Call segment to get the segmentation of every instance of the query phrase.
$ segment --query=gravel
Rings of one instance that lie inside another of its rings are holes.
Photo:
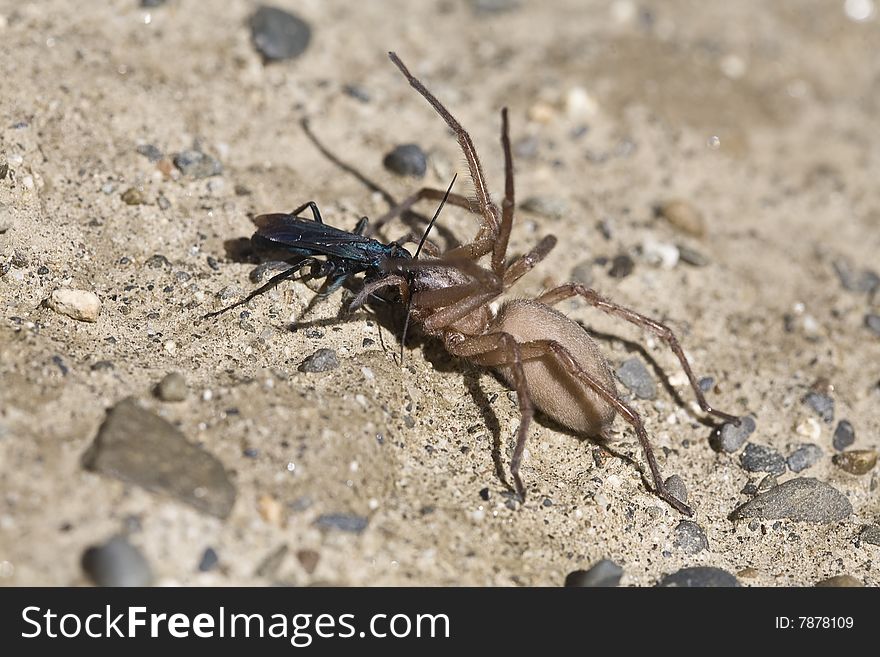
[[[142,190],[135,187],[132,187],[125,190],[120,196],[121,200],[128,205],[134,206],[138,205],[142,205],[146,203],[146,197]]]
[[[658,586],[663,587],[739,587],[740,583],[735,576],[728,572],[719,568],[709,567],[687,567],[666,576],[659,582]]]
[[[850,450],[835,455],[832,460],[841,469],[851,474],[858,475],[862,475],[866,474],[873,469],[877,462],[877,450],[869,449],[863,450]]]
[[[255,48],[267,62],[293,59],[301,55],[308,47],[311,40],[311,28],[304,20],[293,14],[278,8],[266,6],[262,6],[250,17],[251,38]]]
[[[359,534],[364,531],[368,524],[368,518],[366,517],[353,514],[337,513],[322,514],[315,520],[314,524],[319,527],[325,529],[334,529],[346,532]]]
[[[712,433],[710,440],[711,447],[717,451],[722,451],[728,453],[732,453],[738,450],[746,441],[748,437],[755,431],[756,427],[755,419],[750,416],[741,416],[739,426],[733,423],[726,423]]]
[[[427,157],[424,151],[416,144],[403,144],[397,146],[383,157],[383,164],[386,169],[396,174],[404,176],[409,176],[417,178],[423,178],[427,171]]]
[[[529,212],[545,217],[553,219],[559,219],[565,216],[568,211],[568,203],[563,198],[552,196],[531,196],[526,199],[520,204],[520,208]]]
[[[731,519],[753,518],[782,519],[828,524],[840,521],[850,516],[853,510],[849,501],[845,495],[828,484],[812,478],[795,478],[787,481],[755,497],[738,508],[731,515]]]
[[[336,353],[333,349],[325,348],[320,348],[300,363],[298,370],[302,372],[313,373],[326,372],[338,368],[339,365]]]
[[[169,495],[201,511],[222,519],[229,517],[237,492],[220,461],[203,449],[188,442],[180,431],[166,420],[140,406],[131,398],[120,402],[110,410],[95,439],[83,459],[85,468],[143,487],[148,490]]]
[[[703,217],[699,210],[688,201],[680,199],[674,199],[662,203],[655,208],[656,215],[665,218],[672,226],[685,233],[699,237],[705,235],[705,222]]]
[[[855,442],[855,433],[852,424],[846,420],[841,420],[838,424],[833,435],[832,444],[835,450],[839,451],[843,451]]]
[[[846,259],[839,259],[833,262],[833,266],[843,287],[849,291],[871,293],[880,286],[880,275],[869,269],[856,269]]]
[[[851,575],[845,574],[835,576],[816,582],[815,587],[830,587],[843,588],[864,587],[864,583]]]
[[[619,254],[613,258],[611,266],[608,272],[609,276],[616,278],[624,278],[628,276],[634,271],[635,263],[629,255],[625,254]]]
[[[864,322],[865,326],[872,332],[880,338],[880,315],[874,313],[870,313],[865,315]]]
[[[617,370],[616,375],[620,382],[632,392],[637,398],[649,400],[655,399],[657,395],[656,386],[653,379],[645,366],[639,358],[632,358],[623,362]]]
[[[157,384],[154,391],[156,395],[160,400],[168,402],[180,402],[186,399],[188,392],[186,380],[182,374],[178,372],[170,372],[163,377],[161,381]]]
[[[84,571],[97,586],[112,587],[133,587],[150,586],[153,581],[153,575],[149,564],[140,551],[121,536],[115,536],[104,544],[90,547],[85,551],[82,557],[82,566]]]
[[[820,460],[823,455],[822,449],[817,445],[809,443],[801,445],[790,454],[786,460],[789,469],[793,472],[800,472],[812,466]]]
[[[219,558],[216,552],[212,547],[207,547],[203,553],[198,566],[198,570],[201,572],[207,572],[212,570],[219,564]]]
[[[564,584],[565,587],[614,587],[618,586],[624,572],[622,567],[610,560],[606,559],[602,559],[596,563],[588,570],[575,570],[567,575]]]
[[[173,157],[173,163],[183,174],[198,179],[220,175],[223,171],[223,167],[220,161],[205,153],[199,150],[192,149],[176,153]]]
[[[682,551],[686,554],[693,555],[709,548],[708,539],[703,529],[696,522],[684,520],[679,523],[674,532],[674,546]]]
[[[688,498],[688,493],[685,483],[679,475],[675,474],[667,478],[664,483],[668,492],[674,497],[683,503],[687,504]]]
[[[859,534],[859,540],[866,543],[877,546],[880,546],[880,525],[872,524],[864,527]]]
[[[824,422],[828,424],[832,423],[834,418],[834,400],[826,394],[815,392],[810,392],[803,398],[803,402],[814,411],[815,411]]]
[[[783,456],[771,447],[749,442],[740,457],[740,462],[743,468],[750,472],[767,472],[775,474],[782,474],[786,469],[786,462]]]
[[[101,301],[95,293],[83,290],[61,288],[53,291],[46,301],[47,307],[59,313],[80,321],[91,322],[96,322],[101,311]]]

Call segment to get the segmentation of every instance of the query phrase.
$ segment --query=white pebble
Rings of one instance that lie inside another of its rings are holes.
[[[796,433],[802,436],[815,440],[819,438],[821,434],[821,426],[816,418],[808,418],[797,424],[795,428]]]
[[[164,349],[170,356],[175,356],[177,352],[177,348],[176,344],[172,339],[164,343]]]
[[[89,291],[61,288],[52,292],[46,303],[49,308],[77,320],[89,322],[96,322],[101,309],[101,301],[95,293]]]
[[[671,269],[675,267],[679,261],[680,253],[678,247],[673,244],[659,241],[649,237],[644,239],[641,246],[642,254],[645,260],[651,264],[659,266],[665,269]]]
[[[581,87],[572,87],[567,93],[565,97],[565,111],[568,118],[573,120],[584,119],[588,119],[593,117],[599,112],[599,105],[595,98],[585,89]]]

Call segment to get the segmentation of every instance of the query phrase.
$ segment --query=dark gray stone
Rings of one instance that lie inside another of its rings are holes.
[[[637,397],[641,399],[652,400],[656,398],[657,393],[654,381],[647,369],[640,359],[636,358],[632,358],[623,362],[617,370],[616,375],[620,382],[632,392]]]
[[[624,278],[628,276],[633,272],[635,265],[634,260],[629,255],[621,254],[614,257],[608,273],[612,278]]]
[[[195,149],[179,152],[173,156],[173,163],[183,174],[197,179],[220,175],[223,171],[223,167],[220,161],[207,154]]]
[[[675,529],[674,542],[674,546],[689,555],[693,555],[709,548],[707,537],[703,529],[695,522],[685,520],[680,522]]]
[[[308,357],[298,366],[298,370],[302,372],[315,373],[328,371],[338,368],[339,365],[335,350],[326,348],[320,348]]]
[[[710,446],[717,451],[722,451],[728,453],[732,453],[738,450],[746,441],[748,437],[755,431],[756,425],[754,418],[750,416],[741,416],[739,426],[733,423],[726,423],[712,433],[710,440]]]
[[[144,144],[137,146],[137,152],[142,155],[148,158],[149,161],[153,162],[157,162],[162,159],[163,155],[162,151],[159,148],[152,144]]]
[[[666,576],[659,582],[658,586],[663,587],[739,587],[740,583],[735,576],[721,569],[712,567],[688,567]]]
[[[410,176],[418,178],[424,178],[427,170],[427,158],[425,152],[416,144],[403,144],[397,146],[391,151],[385,155],[383,162],[384,166],[390,171],[396,174],[404,176]]]
[[[667,490],[673,497],[686,504],[688,499],[688,493],[685,483],[679,475],[673,474],[666,479],[664,483]]]
[[[208,452],[188,442],[180,431],[164,419],[138,405],[134,400],[125,399],[110,410],[95,439],[83,458],[85,468],[143,487],[148,490],[169,495],[199,510],[222,519],[228,516],[235,501],[236,491],[220,461]]]
[[[684,244],[680,243],[676,245],[679,250],[679,258],[685,263],[695,267],[703,267],[709,265],[711,262],[710,258],[697,250]]]
[[[849,291],[871,293],[880,286],[880,276],[875,272],[869,269],[854,269],[850,263],[843,259],[838,259],[832,264],[843,287]]]
[[[871,544],[871,545],[880,546],[880,525],[874,524],[865,526],[861,531],[859,535],[860,541]]]
[[[209,547],[205,549],[198,566],[198,570],[202,572],[207,572],[214,569],[219,564],[219,558],[216,552],[213,548]]]
[[[802,444],[790,454],[786,460],[789,469],[793,472],[800,472],[810,467],[819,461],[823,455],[822,449],[818,445],[812,444]]]
[[[520,6],[522,0],[470,0],[470,3],[475,13],[480,14],[492,14],[501,13],[514,10]]]
[[[828,524],[840,521],[850,516],[853,510],[851,504],[845,495],[830,485],[812,478],[796,478],[785,482],[757,496],[736,509],[731,515],[733,520],[745,518],[783,519]]]
[[[855,441],[855,435],[853,426],[848,420],[841,420],[838,424],[833,435],[832,443],[835,450],[839,451],[843,451],[852,445]]]
[[[817,413],[824,422],[830,424],[834,418],[834,400],[826,394],[815,392],[809,392],[803,399],[804,403]]]
[[[786,462],[783,456],[771,447],[749,442],[740,457],[740,461],[743,468],[750,472],[767,472],[775,474],[782,474],[786,469]]]
[[[311,28],[303,19],[279,8],[262,6],[250,17],[251,38],[255,48],[266,61],[277,61],[296,58],[306,50],[311,40]]]
[[[107,587],[131,587],[150,586],[154,578],[149,563],[139,550],[133,546],[122,536],[117,536],[112,538],[106,543],[88,548],[84,553],[82,559],[82,568],[96,585]]]
[[[332,529],[359,534],[368,526],[368,517],[360,516],[354,514],[336,513],[330,514],[322,514],[316,519],[314,524],[321,528],[328,529]]]
[[[596,563],[588,570],[577,570],[570,573],[566,576],[564,587],[614,587],[618,586],[624,572],[622,567],[610,560],[606,559],[602,559]]]

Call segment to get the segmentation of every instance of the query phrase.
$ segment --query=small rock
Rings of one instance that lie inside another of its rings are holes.
[[[859,535],[860,541],[871,544],[871,545],[880,546],[880,525],[874,524],[865,526],[861,531]]]
[[[695,267],[703,267],[708,265],[711,261],[709,257],[697,250],[684,244],[677,244],[681,261]]]
[[[710,437],[710,446],[717,451],[722,451],[728,453],[732,453],[736,451],[745,443],[747,439],[756,429],[756,424],[754,418],[750,416],[743,416],[739,418],[740,422],[739,427],[734,423],[724,423],[720,428],[715,430]]]
[[[656,214],[663,217],[668,221],[676,228],[688,234],[699,237],[705,235],[705,222],[702,215],[698,209],[689,202],[681,199],[676,199],[667,201],[659,205],[655,210]]]
[[[582,121],[591,119],[596,116],[599,111],[599,105],[594,95],[590,94],[584,87],[577,86],[569,89],[566,93],[564,99],[564,107],[565,113],[568,119],[574,121]]]
[[[658,266],[664,269],[673,269],[678,263],[680,256],[679,248],[673,244],[659,241],[649,237],[642,240],[641,251],[643,259],[651,265]]]
[[[168,0],[140,0],[140,6],[144,8],[155,8],[164,5]]]
[[[828,524],[845,519],[852,514],[852,506],[845,495],[830,485],[812,478],[795,478],[787,481],[764,493],[760,494],[736,509],[731,515],[731,519],[751,518],[782,519]]]
[[[632,358],[623,362],[616,372],[617,379],[640,399],[652,400],[656,398],[656,386],[650,374],[645,366],[639,358]]]
[[[797,424],[795,427],[795,431],[798,435],[803,436],[812,440],[817,440],[821,435],[821,426],[819,422],[816,418],[811,417],[805,419]]]
[[[803,398],[803,402],[818,414],[825,423],[830,424],[834,418],[834,400],[826,394],[815,392],[810,392]]]
[[[219,558],[216,552],[213,548],[209,547],[205,549],[198,565],[198,570],[201,572],[207,572],[213,570],[219,562]]]
[[[266,6],[261,6],[250,18],[251,35],[254,46],[266,61],[277,61],[296,58],[306,50],[311,40],[311,29],[307,23],[297,16],[278,8]]]
[[[628,276],[634,271],[635,263],[629,255],[623,254],[615,256],[612,260],[612,264],[608,273],[612,278],[624,278]]]
[[[832,263],[834,268],[843,287],[849,291],[871,293],[880,286],[880,275],[869,269],[855,270],[850,263],[844,259],[838,259]]]
[[[92,546],[85,551],[82,558],[82,566],[85,572],[97,586],[112,587],[134,587],[151,586],[153,579],[152,571],[146,559],[138,549],[132,545],[123,536],[117,536],[102,545]]]
[[[874,313],[870,313],[865,315],[864,322],[866,327],[874,333],[875,335],[880,336],[880,315]]]
[[[198,179],[220,175],[223,171],[223,167],[220,161],[205,153],[195,149],[179,152],[173,156],[173,163],[183,174]]]
[[[281,527],[284,523],[283,506],[277,499],[268,494],[264,494],[259,497],[257,504],[258,511],[262,519],[266,522],[277,527]]]
[[[169,268],[171,267],[171,263],[168,258],[161,254],[154,254],[149,258],[145,261],[145,265],[150,268],[155,269],[168,267]]]
[[[286,544],[282,544],[266,556],[256,569],[255,574],[257,577],[268,578],[274,577],[281,567],[289,549]]]
[[[490,490],[487,486],[479,491],[479,495],[481,499],[485,501],[489,501],[490,497]]]
[[[724,570],[712,567],[688,567],[666,576],[659,582],[658,586],[663,587],[739,587],[740,583],[735,576]]]
[[[162,380],[155,386],[155,393],[157,397],[163,401],[170,402],[179,402],[185,400],[188,393],[186,380],[182,374],[178,372],[170,372],[164,376]]]
[[[570,573],[566,576],[564,587],[617,587],[623,575],[623,568],[611,560],[603,559],[596,563],[588,570],[577,570]]]
[[[362,86],[355,84],[348,84],[343,86],[342,90],[347,95],[363,103],[369,103],[371,99],[368,91]]]
[[[818,445],[812,444],[803,444],[790,454],[786,461],[789,468],[792,472],[799,472],[812,466],[821,459],[823,454],[822,450]]]
[[[568,210],[568,204],[564,199],[552,196],[531,196],[526,199],[520,204],[520,208],[547,218],[556,219],[564,217]]]
[[[470,0],[470,3],[475,13],[480,14],[490,14],[501,13],[514,10],[520,6],[522,0]]]
[[[320,555],[317,551],[309,549],[304,549],[297,551],[296,555],[298,560],[307,574],[313,574],[320,559]]]
[[[203,449],[188,442],[180,431],[166,420],[138,405],[134,400],[127,399],[120,402],[110,410],[95,439],[83,458],[83,464],[86,468],[142,487],[151,491],[167,494],[199,510],[222,519],[228,516],[235,501],[236,491],[220,461]]]
[[[390,171],[396,174],[404,176],[410,176],[418,178],[424,178],[427,170],[427,157],[424,151],[416,144],[404,144],[396,147],[384,156],[383,162],[384,166]]]
[[[589,287],[592,285],[594,278],[592,269],[593,265],[592,261],[588,260],[575,265],[570,274],[570,280],[585,286],[585,287]]]
[[[670,494],[681,502],[686,504],[688,499],[688,495],[686,486],[680,475],[674,474],[667,478],[664,483],[667,491]]]
[[[352,514],[336,513],[331,514],[322,514],[315,520],[314,524],[320,528],[329,529],[336,529],[342,531],[360,534],[368,526],[368,518]]]
[[[709,548],[708,540],[704,531],[697,523],[685,520],[679,523],[675,529],[674,546],[680,549],[686,554],[693,555]]]
[[[848,587],[864,587],[864,583],[851,575],[845,574],[831,577],[815,583],[815,587],[839,587],[843,588]]]
[[[740,457],[740,461],[743,468],[750,472],[768,472],[776,474],[782,474],[786,468],[786,463],[784,457],[771,447],[749,442]]]
[[[769,490],[776,487],[778,485],[778,481],[777,477],[773,474],[769,474],[761,479],[756,488],[756,493],[761,493]]]
[[[303,361],[298,367],[298,371],[312,373],[323,372],[335,369],[339,366],[335,350],[327,348],[322,348],[317,350]]]
[[[832,460],[841,469],[851,474],[858,475],[864,475],[874,468],[877,462],[877,451],[872,449],[866,449],[862,450],[850,450],[835,455]]]
[[[80,321],[96,322],[101,310],[101,301],[95,293],[89,291],[61,288],[53,291],[45,303],[50,309]]]
[[[128,205],[141,205],[147,202],[144,194],[139,188],[132,187],[125,190],[121,195],[121,200]]]
[[[842,451],[853,444],[855,441],[855,435],[853,426],[848,420],[841,420],[838,424],[834,432],[832,442],[834,449],[838,451]]]
[[[163,158],[163,153],[159,148],[152,144],[144,144],[137,146],[137,152],[142,155],[148,158],[149,162],[157,162]]]

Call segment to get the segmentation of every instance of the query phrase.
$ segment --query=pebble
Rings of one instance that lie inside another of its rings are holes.
[[[588,260],[575,265],[571,271],[570,278],[572,281],[588,287],[592,285],[594,278],[592,269],[593,265],[592,261]]]
[[[602,559],[594,564],[589,570],[575,570],[567,575],[564,584],[565,587],[614,587],[618,586],[624,572],[622,567],[610,560],[606,559]]]
[[[796,478],[787,481],[759,495],[737,508],[730,516],[734,520],[744,518],[785,519],[827,524],[843,520],[851,515],[853,510],[851,504],[845,495],[831,486],[813,478]]]
[[[168,402],[179,402],[185,400],[188,393],[186,380],[182,374],[178,372],[170,372],[164,376],[160,382],[155,386],[155,394],[160,400]]]
[[[708,540],[704,531],[698,524],[692,521],[684,520],[677,525],[674,534],[674,546],[687,554],[693,555],[709,548]]]
[[[786,469],[786,462],[782,455],[772,448],[768,446],[761,445],[754,443],[748,443],[744,451],[740,457],[740,462],[743,468],[750,472],[767,472],[775,474],[782,474]]]
[[[128,205],[141,205],[146,203],[146,198],[143,192],[139,189],[135,187],[132,187],[125,190],[120,197],[122,201]]]
[[[257,509],[262,519],[269,524],[279,527],[283,526],[284,522],[284,510],[282,505],[277,499],[270,495],[266,494],[262,494],[257,501]]]
[[[572,121],[587,120],[594,118],[599,113],[599,105],[594,95],[590,94],[584,87],[577,86],[569,89],[566,93],[564,99],[564,108],[567,118]]]
[[[212,547],[207,547],[203,553],[198,566],[198,570],[201,572],[207,572],[214,569],[219,564],[219,558],[216,552]]]
[[[876,335],[880,337],[880,315],[874,313],[870,313],[865,315],[864,322],[865,326]]]
[[[140,6],[144,8],[154,8],[159,7],[165,4],[168,0],[140,0]]]
[[[470,0],[470,3],[475,13],[480,14],[490,14],[507,12],[518,8],[521,4],[521,0]]]
[[[816,392],[810,392],[803,398],[802,402],[816,412],[825,423],[830,424],[834,418],[834,400],[829,396],[825,394]]]
[[[656,214],[663,217],[676,228],[688,234],[699,237],[705,235],[705,221],[700,211],[693,205],[689,202],[681,199],[674,199],[661,203],[656,209]]]
[[[634,271],[635,263],[629,255],[622,254],[615,256],[612,260],[612,264],[608,272],[611,277],[616,278],[624,278],[628,276]]]
[[[638,398],[648,400],[652,400],[656,398],[657,393],[655,383],[647,369],[639,358],[632,358],[623,362],[617,370],[616,375],[620,382],[625,386]]]
[[[880,286],[880,276],[875,272],[869,269],[855,270],[847,260],[843,259],[838,259],[832,263],[836,273],[843,287],[849,291],[871,293]]]
[[[479,491],[479,495],[481,499],[485,501],[489,501],[490,497],[490,490],[487,486]]]
[[[553,219],[558,219],[564,217],[568,211],[568,203],[563,198],[552,196],[530,196],[520,204],[520,208],[529,212],[545,217]]]
[[[147,158],[151,162],[157,162],[163,158],[163,153],[159,148],[152,144],[143,144],[136,147],[137,152]]]
[[[223,171],[223,167],[220,161],[213,157],[198,150],[192,149],[176,153],[173,157],[173,163],[183,174],[198,179],[220,175]]]
[[[786,460],[789,469],[793,472],[800,472],[810,467],[819,461],[823,454],[822,449],[817,445],[809,443],[801,445],[790,454]]]
[[[224,520],[231,512],[237,492],[219,460],[204,449],[188,442],[182,433],[165,419],[141,407],[133,399],[125,399],[110,409],[93,442],[83,459],[83,464],[87,469],[137,485],[151,491],[169,495],[201,511]]]
[[[865,526],[861,531],[859,535],[859,539],[864,542],[877,546],[880,546],[880,525],[874,524]]]
[[[85,551],[82,557],[82,566],[84,571],[97,586],[112,587],[135,587],[150,586],[154,578],[149,563],[140,551],[121,536],[115,536],[104,544],[90,547]]]
[[[326,529],[336,529],[342,531],[360,534],[368,526],[368,518],[366,517],[353,514],[337,513],[319,515],[314,524],[319,527]]]
[[[740,583],[734,575],[722,569],[711,567],[687,567],[666,576],[659,582],[658,586],[663,587],[739,587]]]
[[[161,254],[155,254],[148,258],[145,262],[145,266],[154,269],[169,267],[171,267],[171,263],[168,258]]]
[[[674,474],[667,478],[664,483],[667,490],[670,494],[681,502],[686,504],[688,499],[688,495],[686,486],[680,475]]]
[[[302,549],[297,551],[296,555],[298,560],[306,573],[310,575],[314,573],[320,559],[320,555],[317,551],[309,549]]]
[[[860,587],[864,587],[864,583],[860,580],[848,574],[844,574],[842,575],[837,575],[815,583],[815,587],[836,587],[841,588]]]
[[[289,550],[287,544],[282,544],[265,557],[255,570],[255,575],[258,577],[272,578],[279,571]]]
[[[311,28],[306,22],[297,16],[278,8],[266,6],[261,6],[250,18],[251,37],[255,48],[262,56],[266,62],[297,58],[306,50],[311,40]]]
[[[673,244],[660,241],[647,237],[642,241],[641,248],[641,252],[643,259],[651,265],[658,266],[664,269],[672,269],[678,264],[680,257],[680,253],[678,247]]]
[[[396,174],[404,176],[410,176],[418,178],[424,178],[427,170],[427,157],[424,151],[417,144],[403,144],[397,146],[391,151],[384,156],[383,163],[386,169]]]
[[[302,372],[315,373],[329,371],[338,368],[339,364],[335,350],[324,348],[320,348],[300,363],[298,370]]]
[[[805,419],[797,424],[795,427],[795,431],[798,435],[806,437],[812,440],[817,440],[821,435],[821,425],[816,418],[811,417]]]
[[[862,450],[850,450],[835,455],[832,460],[841,469],[851,474],[858,475],[864,475],[874,468],[877,462],[877,451],[872,449],[866,449]]]
[[[96,322],[101,311],[101,302],[98,296],[90,291],[61,288],[53,291],[47,300],[46,305],[51,309],[74,319],[87,322]]]
[[[711,262],[710,258],[699,251],[693,248],[683,244],[677,244],[681,261],[695,267],[702,267],[707,266]]]
[[[855,441],[855,435],[853,426],[848,420],[841,420],[838,424],[834,432],[832,442],[834,449],[838,451],[842,451],[853,444]]]

